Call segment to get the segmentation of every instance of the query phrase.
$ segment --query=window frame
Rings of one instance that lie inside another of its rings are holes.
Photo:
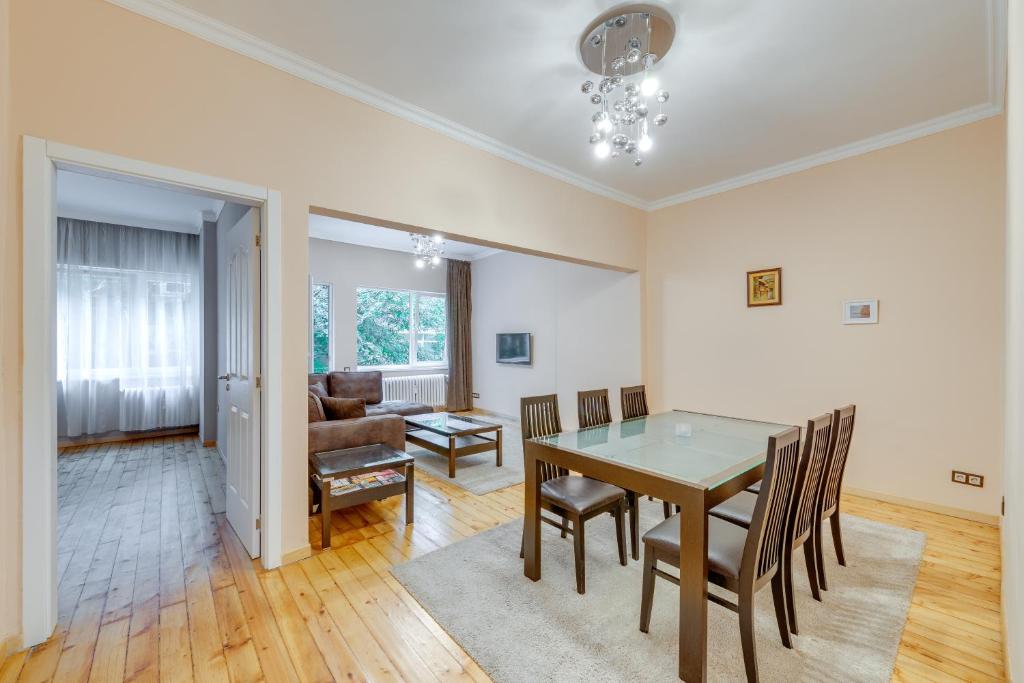
[[[313,327],[314,323],[314,288],[320,286],[326,287],[328,294],[328,320],[327,324],[328,352],[328,373],[334,368],[335,355],[334,314],[334,286],[332,282],[318,281],[311,276],[309,287],[309,334],[308,373],[315,373],[315,332]]]
[[[366,366],[358,364],[358,354],[356,360],[356,370],[361,371],[371,371],[394,372],[409,371],[422,369],[443,370],[448,370],[448,340],[447,329],[445,334],[444,361],[416,361],[416,340],[418,332],[418,302],[420,294],[431,297],[440,298],[447,303],[447,294],[443,292],[362,285],[355,287],[356,309],[358,311],[358,294],[360,290],[372,290],[405,293],[410,294],[410,328],[408,336],[408,348],[410,363],[399,365],[372,365]],[[355,343],[358,350],[359,333],[356,327],[355,332]]]

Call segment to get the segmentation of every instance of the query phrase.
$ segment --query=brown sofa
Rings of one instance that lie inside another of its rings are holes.
[[[328,396],[336,398],[360,398],[365,400],[366,417],[337,420],[310,421],[308,428],[308,453],[313,453],[380,443],[388,445],[398,450],[405,450],[405,424],[403,416],[434,412],[431,407],[423,404],[401,401],[383,401],[383,388],[382,373],[378,371],[345,372],[336,371],[328,373],[307,375],[310,387],[319,384],[323,386]]]

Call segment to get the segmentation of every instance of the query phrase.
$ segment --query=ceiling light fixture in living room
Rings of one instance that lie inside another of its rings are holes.
[[[675,25],[670,15],[663,9],[649,5],[628,5],[599,16],[585,30],[579,42],[579,54],[585,67],[602,78],[597,84],[587,79],[581,86],[581,91],[599,109],[591,115],[592,131],[589,140],[598,158],[633,156],[633,164],[639,167],[643,162],[643,155],[653,147],[649,126],[663,126],[668,118],[661,107],[669,98],[668,90],[660,89],[658,79],[650,72],[671,46],[675,33]]]
[[[417,268],[425,268],[428,264],[432,268],[437,267],[441,262],[444,251],[444,240],[442,236],[438,234],[431,236],[414,233],[408,233],[413,242],[413,251],[415,258],[415,264]]]

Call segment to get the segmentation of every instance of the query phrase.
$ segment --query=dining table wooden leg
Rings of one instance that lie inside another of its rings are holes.
[[[678,674],[680,679],[689,683],[704,683],[707,679],[707,559],[708,535],[704,490],[687,490],[681,505],[680,531],[679,594],[680,601]]]
[[[523,546],[524,558],[524,575],[532,580],[536,581],[541,578],[540,520],[540,485],[541,481],[540,470],[541,463],[535,456],[535,450],[539,447],[527,441],[524,451],[525,479],[525,500]]]

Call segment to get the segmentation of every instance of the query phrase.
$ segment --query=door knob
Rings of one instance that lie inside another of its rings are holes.
[[[221,375],[216,378],[219,380],[228,380],[230,379],[230,375],[226,374],[225,375]]]

